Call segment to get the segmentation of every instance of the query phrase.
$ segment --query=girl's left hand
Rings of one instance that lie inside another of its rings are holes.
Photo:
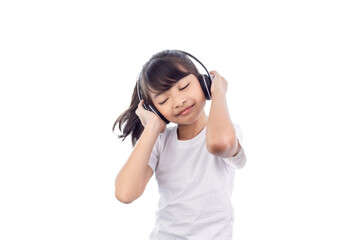
[[[218,73],[215,71],[210,71],[210,73],[212,76],[211,92],[212,96],[218,94],[223,94],[225,95],[227,91],[228,84],[227,80]]]

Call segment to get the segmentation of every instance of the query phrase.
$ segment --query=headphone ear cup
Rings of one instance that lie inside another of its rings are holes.
[[[157,115],[167,124],[168,124],[171,122],[165,118],[156,108],[156,107],[151,104],[147,106],[149,110],[156,114]]]
[[[207,75],[200,75],[198,79],[201,87],[203,91],[206,98],[206,100],[211,100],[211,86],[212,82],[211,78]]]

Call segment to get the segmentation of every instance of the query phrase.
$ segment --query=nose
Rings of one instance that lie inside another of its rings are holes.
[[[175,108],[178,108],[183,106],[183,105],[186,101],[186,100],[185,96],[184,96],[180,94],[179,93],[175,99],[175,103],[174,101],[175,105]]]

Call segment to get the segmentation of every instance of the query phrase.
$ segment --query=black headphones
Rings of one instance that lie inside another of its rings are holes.
[[[207,100],[211,100],[211,91],[212,78],[210,74],[206,68],[197,58],[190,54],[186,52],[179,50],[174,50],[172,51],[177,51],[182,53],[196,60],[205,70],[207,74],[201,74],[198,78],[201,87]],[[159,116],[167,125],[170,121],[165,118],[156,108],[153,104],[146,105],[144,102],[143,106],[145,109],[153,112]],[[140,87],[141,76],[137,82],[137,92],[140,103],[143,99]]]

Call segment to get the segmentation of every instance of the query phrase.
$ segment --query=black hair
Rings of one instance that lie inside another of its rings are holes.
[[[160,92],[164,92],[170,89],[176,82],[190,74],[194,74],[198,78],[201,76],[194,64],[186,54],[181,51],[175,50],[165,50],[155,54],[144,64],[137,81],[140,86],[142,96],[146,105],[153,104],[149,92],[157,93]],[[113,132],[117,124],[119,124],[119,130],[123,133],[117,137],[124,139],[131,133],[132,145],[134,146],[144,130],[144,128],[139,118],[135,112],[140,101],[138,97],[136,84],[135,84],[130,105],[127,110],[120,115],[115,122],[112,128]]]

